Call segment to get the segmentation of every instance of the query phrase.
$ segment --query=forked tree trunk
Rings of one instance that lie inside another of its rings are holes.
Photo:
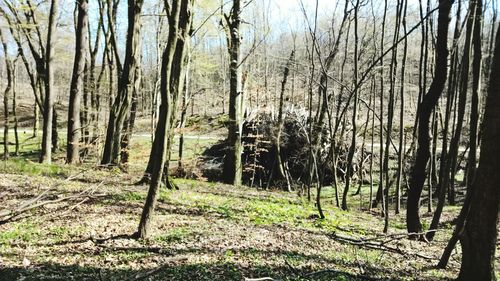
[[[104,165],[117,165],[119,161],[121,146],[123,127],[126,118],[129,113],[134,85],[134,73],[140,54],[139,43],[141,20],[141,11],[143,4],[143,0],[128,0],[128,27],[126,45],[125,58],[123,68],[119,73],[118,89],[118,93],[113,103],[109,116],[104,149],[101,164]],[[114,49],[116,49],[116,43],[114,39],[114,34],[111,37]],[[118,60],[118,56],[115,51],[116,62]]]

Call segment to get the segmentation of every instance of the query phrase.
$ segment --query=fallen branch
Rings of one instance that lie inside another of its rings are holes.
[[[373,243],[374,239],[364,240],[360,238],[355,238],[346,236],[342,236],[334,233],[330,235],[330,237],[339,241],[350,244],[371,249],[386,251],[402,255],[406,257],[413,256],[432,261],[438,260],[438,258],[428,256],[417,253],[411,253],[404,251],[401,248],[388,246],[386,244],[390,242],[398,239],[398,235],[386,241],[374,242]],[[411,234],[405,234],[403,237],[402,233],[399,237],[401,239],[407,236]]]
[[[0,225],[6,224],[21,215],[34,209],[39,208],[46,205],[58,203],[72,199],[85,198],[85,199],[106,196],[106,194],[93,195],[93,190],[103,184],[103,181],[97,185],[89,187],[78,194],[59,198],[57,199],[41,201],[42,202],[34,203],[45,197],[48,190],[46,190],[34,199],[30,200],[27,202],[22,203],[18,209],[11,211],[7,211],[0,214]]]

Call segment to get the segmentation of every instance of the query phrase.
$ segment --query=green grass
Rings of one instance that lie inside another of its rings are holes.
[[[71,171],[71,167],[63,166],[56,164],[43,164],[31,161],[27,159],[17,157],[13,157],[7,161],[0,162],[0,171],[4,173],[19,174],[34,176],[60,177],[65,177],[69,175]]]
[[[174,228],[168,231],[167,233],[161,234],[153,238],[155,240],[159,242],[167,243],[167,244],[171,243],[182,242],[186,240],[192,235],[192,231],[188,228],[184,227],[177,227],[179,228]]]
[[[12,244],[19,243],[32,243],[36,241],[40,238],[40,234],[39,225],[34,221],[29,220],[21,222],[14,222],[10,224],[9,230],[1,231],[0,234],[0,248],[9,248]]]
[[[114,194],[112,195],[110,200],[115,201],[121,201],[138,202],[138,201],[142,202],[145,200],[146,196],[147,195],[143,192],[127,191],[127,192],[116,194]]]

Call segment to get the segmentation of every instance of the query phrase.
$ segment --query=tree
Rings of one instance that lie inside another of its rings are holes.
[[[419,233],[423,230],[419,214],[420,198],[426,177],[426,168],[430,155],[429,125],[431,114],[439,99],[444,89],[447,77],[448,39],[448,32],[450,17],[450,12],[453,0],[440,0],[439,4],[438,27],[436,43],[436,52],[434,78],[429,90],[424,97],[417,113],[419,118],[418,129],[418,148],[416,154],[416,158],[412,168],[408,194],[406,219],[408,232],[414,234]]]
[[[124,65],[122,66],[118,63],[118,73],[119,77],[118,84],[118,93],[115,99],[109,114],[105,143],[101,164],[106,165],[117,165],[119,161],[123,127],[125,120],[128,115],[134,89],[135,71],[139,59],[140,53],[139,39],[140,35],[141,10],[143,5],[143,0],[128,0],[128,25]],[[114,34],[112,34],[111,39],[115,53],[116,61],[119,62]],[[109,30],[114,30],[111,26]]]
[[[357,142],[356,138],[357,134],[358,97],[359,95],[357,87],[359,77],[358,72],[358,65],[359,55],[358,46],[359,42],[358,27],[358,14],[360,6],[360,2],[361,1],[357,0],[354,9],[354,60],[354,65],[353,84],[355,88],[354,91],[352,121],[352,133],[351,144],[349,148],[347,159],[347,164],[346,179],[345,186],[342,199],[342,209],[347,211],[347,197],[350,185],[351,179],[350,179],[353,167],[352,163],[354,155],[356,150]]]
[[[23,24],[18,13],[16,8],[9,2],[6,2],[8,9],[12,15],[9,15],[4,8],[0,5],[0,14],[6,19],[11,35],[15,42],[24,65],[27,74],[29,78],[29,83],[32,89],[35,102],[34,110],[33,137],[37,136],[39,125],[39,112],[43,112],[43,86],[44,82],[42,78],[42,73],[45,68],[43,61],[43,51],[46,47],[42,44],[41,35],[38,24],[34,26],[39,44],[36,48],[28,29],[21,28]],[[29,49],[35,61],[35,67],[32,66],[28,58],[27,53],[23,48],[21,35],[22,33],[27,40]],[[26,17],[32,22],[37,22],[34,18],[34,13],[25,13]],[[27,5],[31,5],[31,1],[27,1]]]
[[[230,15],[224,15],[227,27],[227,39],[230,64],[229,68],[230,80],[229,115],[229,123],[228,134],[229,146],[224,160],[223,171],[223,178],[224,182],[236,185],[241,185],[242,169],[241,156],[243,147],[241,142],[242,134],[242,105],[243,101],[242,82],[241,50],[240,24],[241,24],[241,0],[233,0],[233,4]]]
[[[9,100],[10,96],[13,91],[14,69],[13,63],[8,54],[8,46],[2,32],[0,27],[0,41],[3,47],[4,53],[4,59],[6,67],[7,75],[7,83],[6,87],[4,91],[4,96],[3,100],[4,106],[4,152],[3,156],[4,160],[9,159],[9,151],[8,147],[9,143],[9,128],[10,124],[9,109]]]
[[[473,32],[472,41],[474,51],[472,67],[473,65],[472,97],[471,102],[470,123],[469,150],[467,178],[469,179],[467,183],[467,193],[461,210],[457,219],[454,231],[444,251],[438,264],[438,267],[445,268],[455,246],[459,239],[463,229],[474,191],[472,184],[476,168],[478,129],[478,110],[479,86],[481,67],[482,50],[481,45],[482,8],[483,8],[482,0],[473,0],[470,4],[470,11],[473,16],[473,26],[471,32]]]
[[[53,128],[54,122],[54,97],[53,84],[54,82],[52,61],[54,56],[54,38],[56,30],[59,0],[52,0],[49,15],[49,24],[47,34],[45,61],[45,70],[44,74],[45,88],[45,95],[43,117],[44,115],[43,122],[42,149],[40,159],[40,163],[51,163],[52,149],[54,143],[53,136],[53,131],[57,128]]]
[[[500,174],[497,170],[500,166],[500,147],[497,142],[500,137],[500,27],[497,32],[494,54],[484,117],[482,143],[478,168],[472,184],[473,194],[465,225],[465,229],[461,235],[460,241],[462,248],[462,263],[458,280],[496,280],[495,273],[495,256],[497,236],[497,229],[500,201]]]
[[[83,80],[85,65],[85,55],[87,51],[88,16],[88,0],[80,0],[76,2],[78,13],[78,17],[76,29],[76,37],[75,54],[70,91],[68,115],[67,150],[67,162],[70,164],[74,164],[79,162],[79,151],[81,134],[80,113],[80,100],[84,90]]]
[[[151,220],[155,209],[161,183],[163,177],[168,178],[168,163],[170,160],[170,154],[173,130],[178,97],[182,90],[184,85],[183,80],[185,76],[184,70],[185,66],[186,41],[190,39],[189,34],[191,27],[192,16],[191,12],[193,0],[173,0],[170,9],[167,8],[169,27],[168,40],[162,56],[161,83],[160,91],[161,95],[161,102],[158,123],[156,127],[155,138],[151,157],[153,160],[153,165],[149,190],[143,210],[136,237],[140,238],[144,238],[148,237]]]

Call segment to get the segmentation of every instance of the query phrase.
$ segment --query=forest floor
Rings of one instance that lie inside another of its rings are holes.
[[[186,179],[174,179],[180,190],[162,190],[149,239],[137,241],[129,237],[136,231],[148,187],[133,184],[140,179],[148,146],[147,142],[135,141],[132,166],[127,174],[118,169],[96,168],[91,162],[74,168],[61,162],[63,155],[56,156],[55,164],[43,165],[37,163],[33,151],[0,163],[0,220],[11,217],[8,222],[0,222],[0,280],[244,280],[248,278],[270,277],[279,280],[448,280],[458,275],[460,254],[455,251],[446,271],[433,268],[453,229],[452,221],[458,213],[460,207],[447,207],[442,218],[442,223],[434,241],[429,243],[408,240],[405,235],[404,213],[397,215],[391,212],[389,234],[382,234],[383,220],[378,211],[359,210],[358,196],[350,195],[351,210],[346,212],[334,207],[331,190],[325,189],[323,203],[327,219],[319,220],[315,205],[294,193],[261,190]],[[428,222],[432,215],[424,212],[423,221]],[[23,150],[31,151],[29,145],[24,145]],[[366,198],[367,186],[361,194]],[[188,146],[196,147],[193,140]]]

